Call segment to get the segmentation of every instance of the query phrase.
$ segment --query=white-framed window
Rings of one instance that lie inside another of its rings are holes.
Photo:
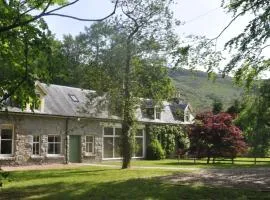
[[[1,125],[0,128],[0,156],[12,156],[13,152],[13,126],[11,125]]]
[[[144,129],[138,129],[136,132],[135,139],[135,143],[134,154],[133,156],[137,158],[140,158],[144,157]]]
[[[103,157],[106,158],[121,158],[120,149],[120,136],[122,132],[122,129],[118,127],[104,127],[103,130]]]
[[[94,153],[94,136],[88,135],[90,136],[86,136],[86,153]]]
[[[120,148],[121,142],[120,138],[122,131],[122,129],[118,127],[104,127],[103,130],[103,158],[121,158]],[[140,158],[144,157],[144,147],[145,149],[144,140],[144,129],[138,129],[135,136],[135,147],[133,157]]]
[[[161,119],[161,108],[159,107],[148,107],[150,108],[146,108],[146,111],[148,118],[153,119]]]
[[[53,155],[57,155],[61,154],[61,136],[57,135],[49,135],[48,138],[48,154]]]
[[[161,108],[157,107],[155,109],[155,119],[161,119]]]
[[[38,135],[34,135],[33,138],[32,151],[32,155],[40,155],[40,136]]]

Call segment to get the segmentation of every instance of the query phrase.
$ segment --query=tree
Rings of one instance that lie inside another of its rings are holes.
[[[23,108],[30,98],[36,100],[37,100],[35,93],[35,81],[39,79],[49,81],[52,67],[48,68],[43,67],[49,64],[42,65],[38,65],[38,63],[47,63],[51,50],[51,46],[50,39],[51,35],[43,18],[47,16],[56,16],[69,18],[81,21],[101,21],[107,19],[116,13],[115,12],[119,0],[114,1],[114,8],[112,12],[103,18],[97,19],[84,19],[73,16],[57,13],[61,10],[69,6],[76,4],[79,0],[70,1],[62,0],[42,0],[25,1],[15,0],[11,1],[3,0],[0,3],[0,61],[2,68],[1,67],[0,84],[0,108],[4,105],[6,100],[11,98]]]
[[[216,98],[212,100],[214,101],[213,102],[212,107],[213,105],[212,112],[215,114],[217,114],[221,112],[223,108],[223,105],[220,99]]]
[[[261,86],[251,93],[246,96],[244,100],[244,104],[243,108],[239,114],[239,116],[236,120],[237,125],[241,127],[245,134],[245,137],[250,147],[250,152],[254,157],[256,163],[256,157],[262,156],[266,156],[268,152],[269,148],[270,136],[270,125],[269,121],[270,117],[270,109],[269,111],[270,103],[270,96],[269,89],[270,85],[269,80],[261,82]]]
[[[181,149],[182,153],[186,152],[189,146],[189,141],[188,136],[184,128],[179,125],[153,125],[154,126],[150,126],[149,137],[150,135],[150,141],[157,139],[160,143],[166,154],[166,157],[171,157],[172,153],[176,153],[177,149]]]
[[[243,31],[233,38],[226,43],[225,47],[230,50],[234,49],[238,50],[233,55],[223,72],[226,74],[236,69],[235,75],[238,82],[244,82],[248,87],[256,77],[262,72],[268,71],[270,68],[270,60],[267,54],[267,48],[269,51],[270,43],[269,45],[270,30],[269,26],[270,16],[270,2],[267,0],[256,0],[252,1],[248,0],[223,0],[222,7],[228,11],[228,12],[233,14],[233,18],[229,23],[220,33],[215,39],[218,39],[228,27],[238,19],[244,16],[249,16],[252,18],[245,27]]]
[[[172,94],[173,90],[171,81],[168,76],[166,54],[172,41],[176,41],[171,29],[171,13],[169,10],[170,1],[156,0],[150,1],[132,0],[124,0],[119,2],[119,8],[122,15],[117,15],[115,19],[110,20],[103,24],[96,24],[87,30],[86,34],[82,35],[82,37],[88,38],[88,47],[93,54],[88,70],[86,70],[87,77],[84,84],[87,86],[94,86],[91,88],[97,90],[99,94],[105,94],[111,113],[116,114],[122,118],[122,147],[123,163],[122,168],[126,168],[130,166],[130,162],[132,155],[132,148],[134,132],[136,128],[136,119],[134,114],[142,98],[146,98],[153,99],[154,104],[161,103],[161,99],[167,99]],[[99,30],[106,30],[105,32]]]
[[[235,158],[237,154],[242,153],[246,150],[246,145],[243,138],[241,130],[232,123],[232,116],[226,113],[220,113],[214,116],[212,112],[207,112],[196,115],[196,123],[192,125],[189,130],[190,147],[189,152],[193,155],[199,158],[207,157],[207,163],[209,163],[211,157],[213,157],[213,162],[216,157],[226,157]]]

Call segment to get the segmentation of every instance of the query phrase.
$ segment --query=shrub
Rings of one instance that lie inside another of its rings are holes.
[[[150,127],[150,140],[152,140],[157,139],[160,143],[165,152],[166,157],[168,157],[172,156],[175,152],[177,148],[182,148],[180,149],[184,150],[188,149],[189,145],[189,141],[187,133],[186,134],[185,129],[180,126],[176,125],[155,125]]]
[[[157,139],[154,139],[147,147],[147,159],[150,160],[157,160],[164,159],[165,157],[165,153],[160,143]]]

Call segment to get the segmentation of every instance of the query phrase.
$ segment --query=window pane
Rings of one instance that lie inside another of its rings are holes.
[[[111,127],[104,127],[104,135],[113,135],[113,128]]]
[[[112,158],[113,156],[113,138],[111,137],[104,137],[104,158]]]
[[[93,152],[93,143],[87,143],[86,146],[86,152],[91,153]]]
[[[1,143],[1,154],[11,154],[12,152],[12,141],[10,140],[2,140]]]
[[[116,137],[114,138],[115,142],[114,145],[115,143],[114,150],[114,157],[117,158],[121,157],[120,145],[122,145],[120,143],[121,141],[120,137]]]
[[[161,119],[161,113],[160,112],[156,112],[156,119]]]
[[[48,146],[48,154],[54,154],[54,143],[49,143]]]
[[[54,142],[54,136],[48,136],[48,142]]]
[[[115,128],[115,135],[121,135],[122,133],[122,129],[120,128]]]
[[[147,114],[150,119],[154,119],[154,108],[147,108]]]
[[[61,147],[60,143],[56,143],[55,146],[55,154],[60,154],[61,150],[60,147]]]
[[[93,142],[93,136],[86,136],[86,142]]]
[[[135,142],[136,140],[135,145],[135,157],[142,157],[143,155],[143,138],[135,138]]]
[[[33,153],[32,151],[33,155],[39,155],[39,143],[34,143],[33,146]]]
[[[39,136],[33,136],[33,142],[39,142]]]
[[[138,129],[136,132],[136,136],[143,136],[143,129]]]
[[[12,139],[12,129],[2,129],[1,132],[1,139]]]
[[[61,142],[61,137],[59,136],[54,136],[55,138],[55,142]]]

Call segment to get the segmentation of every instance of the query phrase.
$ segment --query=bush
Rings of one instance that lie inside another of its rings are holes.
[[[166,157],[169,157],[174,156],[176,149],[180,148],[186,151],[189,147],[189,141],[187,133],[181,126],[177,125],[155,125],[150,127],[150,141],[157,139],[160,143],[162,147],[165,152]]]
[[[160,143],[157,139],[154,139],[147,147],[147,159],[150,160],[157,160],[164,159],[165,157],[165,153]]]

